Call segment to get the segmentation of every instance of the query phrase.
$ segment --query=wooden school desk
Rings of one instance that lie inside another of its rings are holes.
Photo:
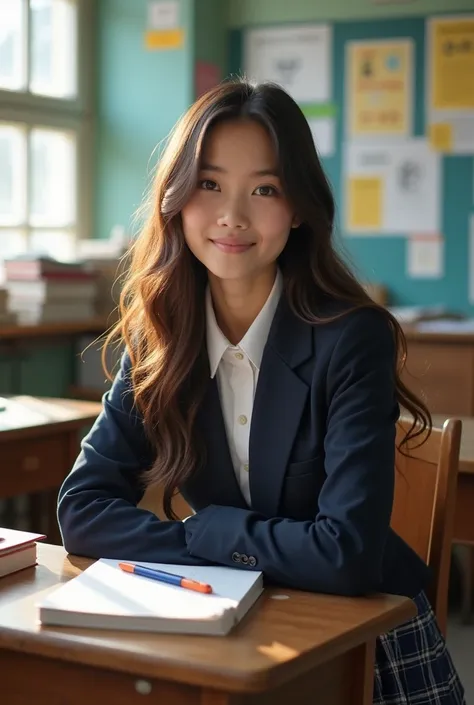
[[[51,543],[61,543],[56,518],[57,489],[71,468],[79,450],[79,432],[86,426],[94,422],[101,409],[101,403],[61,399],[14,396],[0,399],[0,475],[0,500],[22,495],[31,495],[29,519],[30,529],[36,531],[41,525],[42,504],[39,493],[47,493],[47,524],[45,530]]]
[[[0,579],[0,653],[2,702],[14,705],[36,702],[47,705],[78,705],[102,703],[122,705],[287,705],[291,702],[312,705],[371,705],[373,692],[374,645],[376,637],[415,616],[417,608],[410,599],[386,596],[352,599],[279,589],[267,589],[251,611],[228,637],[167,635],[41,627],[37,622],[36,601],[87,567],[92,561],[68,555],[58,546],[38,545],[39,565]],[[283,594],[289,599],[272,599]]]

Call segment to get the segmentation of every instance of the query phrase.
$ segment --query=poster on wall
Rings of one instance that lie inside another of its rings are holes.
[[[144,39],[145,48],[149,51],[177,49],[182,47],[185,42],[185,35],[184,30],[180,25],[180,0],[148,0],[147,11],[147,28],[145,32]]]
[[[414,60],[413,56],[413,42],[409,39],[379,41],[349,42],[346,48],[346,78],[347,114],[346,131],[349,138],[380,136],[409,137],[412,132]]]
[[[330,101],[332,92],[332,31],[330,25],[315,25],[313,26],[295,26],[280,28],[251,29],[246,31],[244,39],[244,70],[249,79],[259,81],[273,81],[280,85],[299,103],[325,103]]]
[[[432,146],[440,152],[450,154],[474,154],[474,15],[458,15],[460,16],[430,18],[427,23],[427,91],[428,121],[427,132]]]
[[[441,199],[442,190],[441,161],[439,155],[431,149],[427,141],[419,137],[394,144],[361,144],[353,142],[346,145],[345,164],[346,183],[345,196],[346,234],[369,235],[408,235],[412,233],[432,235],[441,231]]]
[[[407,274],[410,278],[427,279],[436,279],[444,277],[444,239],[439,235],[428,236],[420,235],[422,236],[415,235],[407,239],[406,250],[406,268]]]
[[[469,227],[469,248],[468,265],[468,289],[469,303],[474,305],[474,214],[471,214],[470,218]]]

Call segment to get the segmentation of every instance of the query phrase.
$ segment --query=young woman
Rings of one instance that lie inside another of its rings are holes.
[[[58,512],[65,547],[69,552],[90,556],[188,564],[211,563],[264,572],[267,580],[298,589],[346,595],[360,595],[375,591],[411,596],[419,609],[417,618],[377,640],[374,703],[459,705],[464,702],[462,688],[424,592],[429,578],[426,565],[390,528],[394,483],[395,430],[401,403],[425,428],[430,426],[429,412],[401,383],[399,372],[404,357],[402,332],[390,314],[372,302],[344,264],[333,246],[334,201],[315,149],[308,124],[295,102],[277,86],[236,81],[219,86],[199,100],[179,123],[159,164],[146,225],[134,245],[131,267],[121,302],[121,320],[115,331],[125,344],[126,353],[100,416],[85,440],[76,463],[60,492]],[[147,485],[162,484],[167,522],[137,507]],[[170,501],[178,490],[195,511],[184,523],[174,516]]]

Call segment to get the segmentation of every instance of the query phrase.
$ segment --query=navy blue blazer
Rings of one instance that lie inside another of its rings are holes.
[[[427,585],[428,566],[389,528],[394,488],[395,426],[399,413],[394,384],[395,345],[385,316],[375,309],[352,310],[337,321],[310,326],[293,315],[283,294],[276,313],[262,359],[251,423],[249,457],[252,508],[247,506],[236,480],[226,437],[216,380],[209,378],[208,389],[196,423],[207,448],[207,463],[181,487],[181,493],[196,513],[185,521],[160,521],[155,515],[136,506],[143,496],[141,472],[153,463],[153,451],[145,436],[142,421],[132,399],[129,356],[125,355],[111,390],[104,397],[104,410],[83,442],[80,455],[59,493],[58,516],[64,544],[69,552],[86,556],[188,564],[214,563],[249,570],[262,570],[269,581],[300,589],[353,596],[378,590],[413,597]],[[333,305],[318,311],[323,316],[330,313]]]

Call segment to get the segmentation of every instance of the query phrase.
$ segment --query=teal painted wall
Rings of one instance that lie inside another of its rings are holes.
[[[445,239],[445,276],[441,279],[424,280],[407,278],[405,270],[406,242],[405,237],[343,237],[343,246],[360,277],[387,286],[393,304],[402,305],[429,304],[444,304],[455,310],[473,314],[474,308],[468,303],[468,238],[469,216],[474,209],[473,200],[474,157],[443,156],[443,232]],[[342,201],[342,146],[344,126],[344,88],[345,70],[344,59],[346,42],[353,40],[409,37],[415,41],[415,62],[416,68],[414,133],[419,136],[424,134],[425,112],[424,100],[425,17],[411,17],[409,18],[372,21],[334,22],[333,60],[334,70],[334,99],[339,108],[337,122],[337,140],[338,148],[335,156],[323,160],[325,168],[333,186],[338,206],[338,222],[343,224]],[[238,71],[242,65],[241,57],[243,31],[233,29],[230,33],[230,71]]]
[[[415,0],[407,3],[380,5],[375,5],[373,0],[229,0],[229,10],[228,23],[231,28],[243,27],[255,24],[265,24],[269,23],[331,20],[374,19],[393,17],[419,16],[443,12],[474,10],[474,0]]]
[[[144,44],[144,33],[146,29],[147,0],[102,0],[99,4],[96,159],[94,218],[94,237],[107,237],[115,223],[129,229],[133,215],[140,204],[149,180],[149,173],[154,161],[150,157],[156,145],[166,137],[180,115],[186,110],[193,98],[194,84],[193,75],[194,49],[194,0],[181,0],[181,23],[187,33],[184,48],[162,51],[146,51]]]

